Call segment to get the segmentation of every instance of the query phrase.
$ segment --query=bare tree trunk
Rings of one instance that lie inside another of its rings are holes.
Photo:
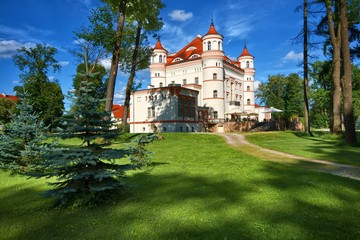
[[[137,61],[138,55],[138,50],[140,43],[141,32],[142,28],[142,25],[139,21],[136,34],[135,44],[132,56],[131,65],[130,75],[129,76],[126,88],[126,94],[124,104],[124,115],[122,121],[122,126],[126,127],[127,122],[127,118],[129,111],[131,92],[134,84],[134,80],[136,72]]]
[[[122,0],[119,4],[119,13],[118,24],[117,26],[115,39],[114,46],[112,53],[112,57],[109,77],[107,87],[106,96],[105,111],[109,113],[111,113],[112,109],[114,94],[115,85],[117,74],[119,61],[119,57],[121,46],[121,42],[124,25],[125,19],[125,12],[126,8],[127,0]]]
[[[345,138],[347,144],[352,145],[357,142],[355,128],[355,124],[353,111],[352,100],[352,66],[350,57],[349,40],[348,26],[347,5],[347,0],[340,0],[340,11],[341,33],[341,38],[343,61],[344,74],[342,79],[343,93],[344,114],[345,132]]]
[[[303,43],[304,50],[303,48],[304,56],[304,80],[303,84],[304,98],[304,108],[305,126],[304,131],[307,133],[311,133],[310,128],[309,112],[308,93],[308,29],[307,8],[307,0],[304,0],[304,7],[303,11],[304,17],[304,44]]]
[[[341,46],[340,29],[340,25],[339,21],[334,22],[331,6],[331,1],[327,0],[324,0],[326,6],[328,23],[329,30],[333,51],[332,81],[332,92],[331,90],[332,96],[332,124],[330,127],[331,132],[338,135],[342,134],[341,121],[341,87],[340,83],[341,69],[341,57],[340,50]],[[336,23],[336,27],[334,26]]]

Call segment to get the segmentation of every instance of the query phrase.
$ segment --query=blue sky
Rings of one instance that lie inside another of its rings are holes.
[[[301,73],[300,65],[302,56],[302,45],[292,45],[292,40],[300,31],[302,23],[302,13],[293,10],[304,1],[300,0],[253,0],[249,1],[229,0],[181,0],[164,0],[166,7],[160,12],[165,24],[163,28],[159,33],[163,45],[171,52],[176,52],[192,40],[199,34],[204,35],[208,31],[212,17],[218,32],[224,36],[224,51],[229,57],[236,59],[242,51],[246,39],[248,51],[255,57],[256,74],[255,79],[257,83],[266,81],[268,76],[280,73],[287,74],[292,72]],[[60,73],[49,73],[49,78],[58,80],[65,95],[72,87],[72,80],[77,63],[71,54],[65,49],[74,48],[76,43],[73,32],[86,25],[90,10],[98,4],[100,0],[2,0],[0,11],[0,93],[14,94],[13,87],[19,84],[19,71],[12,61],[12,56],[20,46],[32,47],[37,43],[45,43],[57,48],[58,52],[56,59],[63,65]],[[115,103],[122,103],[127,76],[120,72],[116,84],[116,90]],[[144,82],[143,87],[146,87],[149,80],[149,70],[144,70],[137,73],[137,80]],[[156,39],[151,39],[151,44],[155,43]]]

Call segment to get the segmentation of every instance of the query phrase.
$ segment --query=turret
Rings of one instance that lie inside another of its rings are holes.
[[[150,87],[163,87],[167,86],[166,79],[166,69],[167,51],[162,45],[160,40],[159,38],[153,50],[153,53],[151,57],[150,70],[151,79],[151,83]]]
[[[241,54],[238,58],[238,60],[242,69],[244,69],[244,79],[243,90],[244,94],[243,101],[244,109],[247,110],[254,111],[255,106],[254,81],[255,73],[254,62],[254,58],[249,52],[246,46],[246,44]]]
[[[225,103],[224,98],[224,75],[223,64],[224,54],[222,45],[223,43],[223,36],[217,32],[213,23],[211,23],[209,30],[206,35],[202,36],[203,48],[202,58],[203,72],[203,99],[202,103],[206,106],[212,106],[213,108],[211,113],[212,115],[211,117],[215,119],[224,119],[224,107]]]

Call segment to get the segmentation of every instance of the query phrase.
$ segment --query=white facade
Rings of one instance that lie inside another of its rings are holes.
[[[254,57],[250,55],[246,47],[236,61],[232,60],[226,56],[223,50],[223,36],[218,33],[212,23],[209,30],[203,37],[199,35],[192,41],[175,54],[170,54],[164,49],[159,39],[154,49],[150,66],[151,83],[148,89],[134,92],[132,96],[133,101],[130,118],[131,132],[152,132],[155,125],[157,131],[203,131],[202,123],[207,121],[215,123],[250,117],[254,119],[260,117],[261,111],[255,103],[254,86],[255,69],[254,64]],[[196,97],[196,110],[191,117],[182,118],[177,103],[179,96]],[[151,117],[152,113],[148,114],[148,108],[155,107],[155,115]],[[171,90],[180,89],[178,94],[172,94]],[[154,94],[153,98],[149,102],[149,95]],[[158,99],[165,94],[170,97]]]

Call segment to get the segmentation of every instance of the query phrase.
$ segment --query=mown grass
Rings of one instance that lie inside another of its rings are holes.
[[[148,147],[154,152],[153,165],[143,170],[129,173],[127,183],[132,186],[124,191],[116,202],[93,209],[51,209],[51,199],[43,199],[39,192],[48,188],[44,180],[26,179],[19,177],[12,177],[5,173],[0,174],[1,183],[0,190],[0,239],[7,239],[360,239],[360,231],[358,227],[360,223],[360,185],[358,181],[310,171],[271,162],[265,162],[228,146],[221,137],[211,135],[183,134],[164,134],[165,140],[155,142]]]
[[[320,132],[314,132],[314,137],[300,132],[287,132],[277,131],[279,132],[257,133],[250,133],[246,134],[246,139],[253,143],[262,147],[305,157],[352,165],[360,166],[360,147],[352,147],[345,144],[344,141],[340,140],[333,135]],[[360,140],[360,133],[358,138]]]

